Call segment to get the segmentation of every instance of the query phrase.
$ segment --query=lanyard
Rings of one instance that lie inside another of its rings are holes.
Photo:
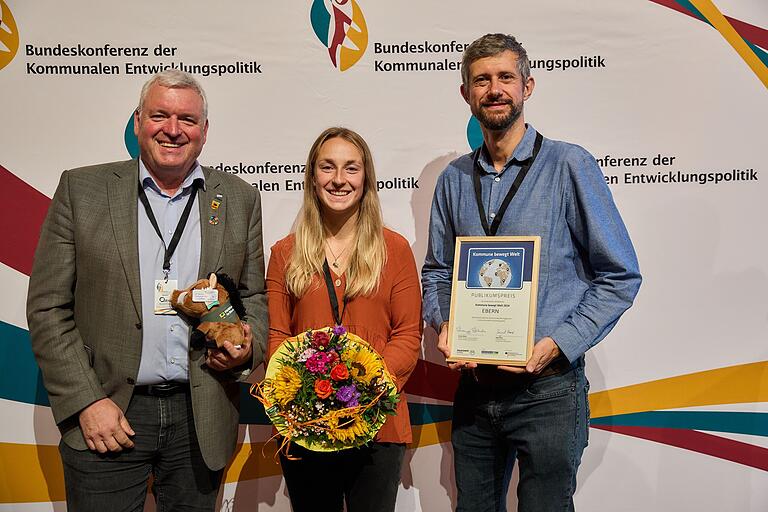
[[[473,178],[476,201],[483,228],[486,236],[495,236],[504,215],[511,201],[516,194],[526,175],[536,159],[542,144],[543,138],[537,131],[532,156],[526,160],[524,166],[521,168],[496,214],[489,229],[485,211],[482,199],[482,192],[480,180],[480,171],[479,158],[482,146],[476,150],[474,157],[473,168]]]
[[[339,310],[339,306],[328,263],[326,258],[324,262],[323,267],[325,281],[329,295],[330,303],[333,316],[337,326],[340,326],[348,301],[346,294],[343,299],[343,306],[340,313]]]
[[[196,177],[191,186],[190,197],[187,202],[169,245],[166,245],[156,220],[143,187],[139,182],[138,189],[139,198],[144,208],[147,216],[155,231],[163,244],[165,250],[164,254],[163,269],[166,281],[167,281],[170,270],[170,260],[179,242],[189,217],[197,193],[197,189],[201,187],[203,183],[202,179]]]

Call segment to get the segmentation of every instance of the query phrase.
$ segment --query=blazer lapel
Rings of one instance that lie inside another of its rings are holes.
[[[141,290],[139,270],[137,211],[138,195],[138,163],[136,159],[119,164],[112,170],[113,174],[108,184],[109,208],[114,236],[127,281],[134,307],[139,318],[141,319]]]
[[[226,219],[226,214],[228,199],[224,193],[224,188],[216,173],[203,166],[206,181],[205,190],[200,191],[198,196],[200,213],[201,231],[201,256],[198,277],[203,278],[207,277],[209,273],[217,270],[223,248]]]

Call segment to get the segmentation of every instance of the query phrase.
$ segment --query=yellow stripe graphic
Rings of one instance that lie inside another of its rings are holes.
[[[234,456],[226,470],[224,478],[224,482],[229,483],[260,478],[268,476],[272,476],[281,474],[280,466],[276,458],[271,457],[276,453],[277,445],[275,441],[267,442],[260,442],[238,445]]]
[[[768,402],[768,361],[752,363],[682,375],[590,394],[590,402],[593,418],[664,409],[672,409],[699,406],[742,403]],[[57,446],[7,443],[0,443],[0,504],[61,501],[65,499],[62,468]],[[282,471],[273,458],[276,446],[274,441],[249,443],[239,445],[231,462],[226,471],[224,481],[230,483],[279,475]],[[451,421],[413,426],[413,442],[409,445],[410,449],[450,442]]]
[[[20,503],[62,501],[65,497],[63,470],[57,446],[0,443],[0,483],[0,503]],[[265,450],[265,458],[260,454],[264,443],[256,443],[239,445],[232,461],[227,468],[224,481],[228,483],[277,475],[281,473],[280,466],[270,457],[276,447],[273,441]]]
[[[60,501],[65,499],[63,471],[57,446],[0,443],[0,472],[2,476],[0,480],[0,503],[15,503]]]
[[[623,414],[698,406],[744,403],[768,402],[768,360],[747,364],[705,371],[638,384],[590,394],[591,416],[595,418]]]
[[[57,446],[7,443],[0,443],[0,472],[3,476],[0,480],[0,504],[63,501],[65,497],[63,471]],[[230,483],[280,475],[281,471],[280,466],[273,457],[277,447],[275,441],[239,444],[232,461],[225,471],[224,482]],[[414,442],[408,447],[412,449],[450,441],[450,421],[413,427]]]
[[[451,438],[451,421],[444,421],[435,423],[420,425],[416,425],[412,426],[413,441],[407,448],[413,449],[425,446],[449,442]]]
[[[767,88],[768,86],[768,68],[757,56],[714,4],[711,0],[691,0],[691,2],[721,34],[749,66]]]

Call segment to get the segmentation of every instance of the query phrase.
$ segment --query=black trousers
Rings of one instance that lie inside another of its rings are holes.
[[[402,464],[406,445],[398,443],[372,443],[368,446],[329,453],[310,451],[296,445],[291,445],[289,454],[301,460],[289,460],[281,455],[280,461],[288,490],[293,512],[340,512],[345,501],[348,512],[394,512]]]

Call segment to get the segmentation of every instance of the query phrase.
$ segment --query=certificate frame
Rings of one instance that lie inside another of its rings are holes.
[[[530,357],[534,343],[541,243],[541,236],[479,236],[479,237],[456,237],[448,330],[449,361],[469,361],[481,364],[524,366]]]

